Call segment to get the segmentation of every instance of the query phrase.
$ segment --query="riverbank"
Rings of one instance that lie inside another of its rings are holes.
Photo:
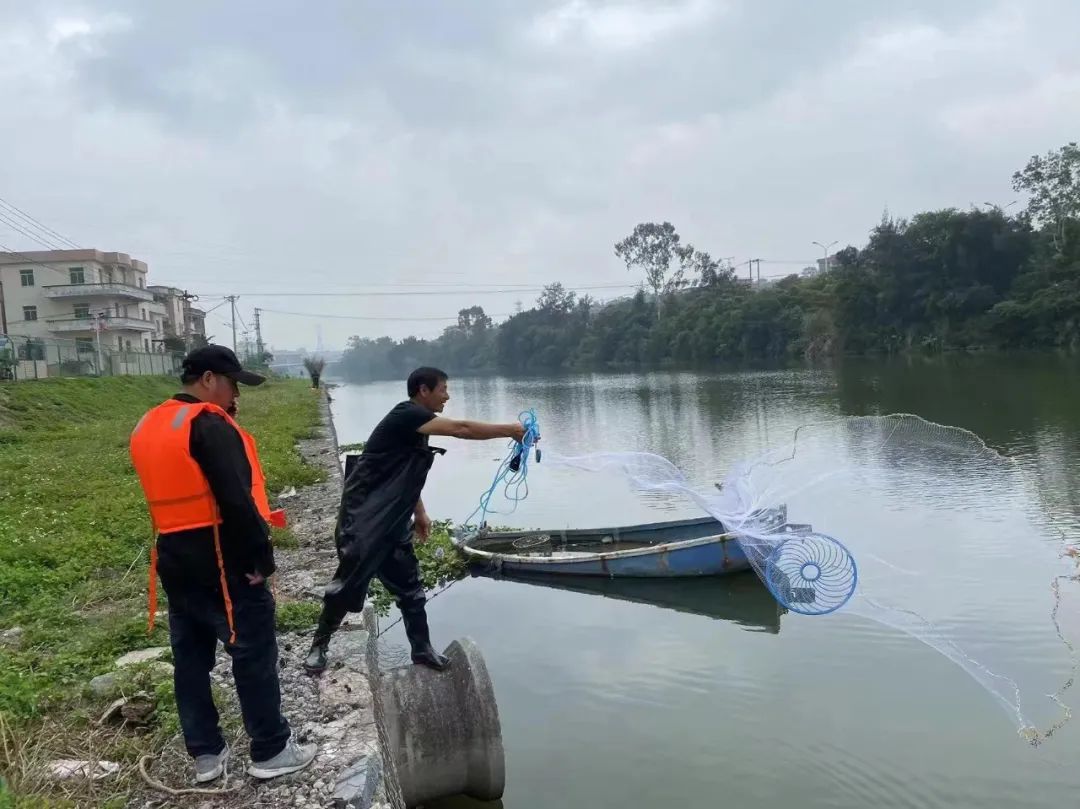
[[[203,790],[191,791],[191,763],[183,748],[175,706],[164,594],[153,634],[146,635],[146,580],[150,533],[143,497],[127,456],[130,428],[145,410],[176,392],[174,380],[133,376],[98,380],[54,380],[0,387],[0,807],[102,806],[283,807],[336,805],[383,807],[395,781],[380,748],[369,671],[377,672],[373,633],[375,612],[350,617],[332,645],[331,670],[316,680],[305,675],[301,666],[319,610],[322,589],[336,567],[333,533],[341,487],[340,456],[327,394],[299,380],[274,381],[243,394],[239,418],[256,437],[273,506],[286,509],[289,528],[273,530],[278,572],[275,581],[283,710],[299,739],[318,743],[319,758],[303,773],[261,784],[242,775],[247,746],[227,656],[221,648],[212,678],[224,732],[234,752],[233,775]],[[417,548],[428,588],[462,572],[443,523],[428,543]],[[390,598],[378,585],[371,592],[375,607],[385,613]],[[57,761],[76,772],[60,778]]]
[[[146,576],[150,531],[143,499],[128,459],[127,442],[131,428],[145,410],[176,392],[176,381],[167,378],[127,377],[103,379],[65,379],[0,386],[0,738],[0,771],[9,804],[52,806],[75,805],[124,806],[142,786],[136,769],[142,754],[159,754],[178,733],[164,620],[149,637],[146,632]],[[296,442],[315,436],[322,420],[318,397],[301,381],[274,381],[241,397],[240,418],[257,437],[271,493],[330,481],[327,469],[304,459]],[[110,761],[109,774],[97,780],[78,777],[60,779],[52,770],[51,761]],[[132,697],[142,694],[119,723],[99,721],[114,698]],[[116,661],[139,649],[163,649],[145,654],[153,660],[119,669]],[[274,531],[281,554],[300,541],[295,530]],[[300,622],[305,608],[283,605],[279,619],[286,626]]]

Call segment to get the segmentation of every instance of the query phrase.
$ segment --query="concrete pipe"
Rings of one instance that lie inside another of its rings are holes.
[[[388,742],[388,753],[394,763],[406,807],[415,807],[431,800],[463,794],[481,800],[497,800],[503,796],[505,774],[500,722],[492,683],[479,648],[470,638],[451,643],[444,653],[451,661],[451,667],[442,673],[415,664],[392,669],[380,676],[379,687]]]

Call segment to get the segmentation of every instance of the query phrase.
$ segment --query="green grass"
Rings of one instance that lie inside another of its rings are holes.
[[[311,600],[286,602],[279,604],[276,611],[276,625],[279,632],[297,631],[314,628],[321,611],[321,602]]]
[[[151,536],[146,506],[128,455],[128,435],[141,414],[177,391],[177,382],[163,377],[121,377],[102,379],[61,379],[0,385],[0,629],[19,626],[24,633],[18,648],[0,648],[0,717],[12,722],[38,719],[77,705],[81,686],[95,675],[110,670],[115,657],[133,648],[167,644],[167,632],[159,625],[151,638],[145,633],[145,593]],[[323,478],[322,471],[304,464],[294,447],[297,439],[311,436],[318,424],[318,398],[303,381],[272,381],[257,389],[245,390],[240,401],[240,421],[256,437],[271,496],[288,487],[308,485]]]
[[[450,581],[464,577],[467,571],[467,566],[463,558],[454,547],[451,540],[451,521],[434,521],[429,539],[425,543],[415,542],[414,546],[420,567],[422,582],[430,597],[432,590]],[[386,614],[394,600],[379,581],[375,580],[371,584],[370,594],[373,605],[380,614]]]
[[[151,534],[145,502],[128,456],[128,437],[139,416],[177,391],[177,382],[167,378],[125,377],[102,379],[63,379],[0,385],[0,630],[19,626],[24,631],[19,646],[0,648],[0,808],[90,805],[124,806],[134,766],[141,753],[160,750],[179,730],[171,678],[138,671],[123,676],[122,691],[144,690],[153,695],[157,708],[146,734],[103,735],[93,722],[109,700],[93,700],[84,687],[93,676],[112,670],[116,657],[134,648],[168,644],[167,631],[160,622],[152,637],[145,632],[147,571]],[[240,401],[240,421],[256,438],[271,497],[284,489],[319,482],[325,473],[304,463],[294,447],[298,439],[312,436],[319,424],[318,397],[303,381],[272,381],[256,389],[245,390]],[[78,758],[90,752],[124,764],[126,775],[102,785],[113,794],[71,795],[41,778],[38,760],[58,753]],[[296,543],[290,532],[274,530],[274,539],[285,545]]]

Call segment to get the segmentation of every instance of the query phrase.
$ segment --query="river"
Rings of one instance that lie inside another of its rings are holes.
[[[1080,719],[1037,748],[1024,743],[1007,713],[968,673],[916,638],[843,611],[812,618],[782,611],[751,573],[734,577],[650,588],[595,582],[590,593],[481,578],[462,580],[428,607],[436,645],[467,634],[479,643],[496,686],[506,752],[507,787],[503,805],[512,809],[716,806],[753,808],[1068,807],[1080,800]],[[447,416],[507,422],[524,408],[536,408],[545,444],[565,454],[635,450],[663,454],[698,481],[722,480],[732,463],[788,441],[798,425],[844,415],[913,413],[938,423],[966,428],[1020,464],[1041,501],[1074,526],[1080,513],[1080,366],[1073,360],[1047,356],[959,356],[848,361],[834,367],[722,373],[653,373],[451,380]],[[1060,652],[1014,628],[1018,611],[1045,635],[1045,591],[1024,591],[1023,558],[990,558],[977,583],[1002,597],[964,603],[972,583],[958,580],[949,607],[969,613],[965,631],[985,630],[979,654],[1019,656],[1039,699],[1067,677]],[[637,495],[618,476],[545,470],[542,463],[530,473],[531,494],[502,524],[552,528],[625,524],[701,514],[691,503]],[[424,497],[430,514],[461,521],[471,513],[504,451],[503,443],[445,441],[449,454],[436,460]],[[404,383],[375,383],[334,389],[334,417],[341,442],[362,441],[385,411],[404,396]],[[874,541],[903,542],[925,506],[910,490]],[[391,643],[404,643],[399,627],[386,635]],[[927,479],[925,501],[940,494]],[[444,806],[479,806],[460,799]],[[846,537],[857,557],[861,543]],[[936,575],[948,587],[948,571]]]

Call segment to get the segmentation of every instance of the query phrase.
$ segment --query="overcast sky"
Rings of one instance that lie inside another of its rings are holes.
[[[274,347],[314,346],[317,326],[327,347],[342,346],[349,335],[436,336],[461,307],[479,303],[495,317],[536,299],[532,288],[555,279],[604,299],[630,292],[616,286],[636,282],[611,247],[641,221],[671,221],[685,239],[719,257],[763,258],[763,275],[793,272],[822,254],[812,241],[861,245],[885,208],[900,217],[928,208],[1014,201],[1010,175],[1031,156],[1080,138],[1080,1],[974,2],[970,0],[688,0],[633,2],[490,0],[407,2],[221,0],[72,2],[0,0],[0,195],[82,246],[126,252],[149,262],[152,281],[180,285],[205,297],[236,292],[247,325],[254,307],[339,317],[264,316],[265,335]],[[0,242],[20,250],[39,246],[0,223]],[[224,306],[207,321],[210,333],[225,339]],[[489,290],[521,285],[516,293],[454,292],[454,284]],[[265,296],[269,293],[332,292],[336,297]],[[346,316],[416,320],[345,320]],[[438,294],[390,296],[400,290]]]

